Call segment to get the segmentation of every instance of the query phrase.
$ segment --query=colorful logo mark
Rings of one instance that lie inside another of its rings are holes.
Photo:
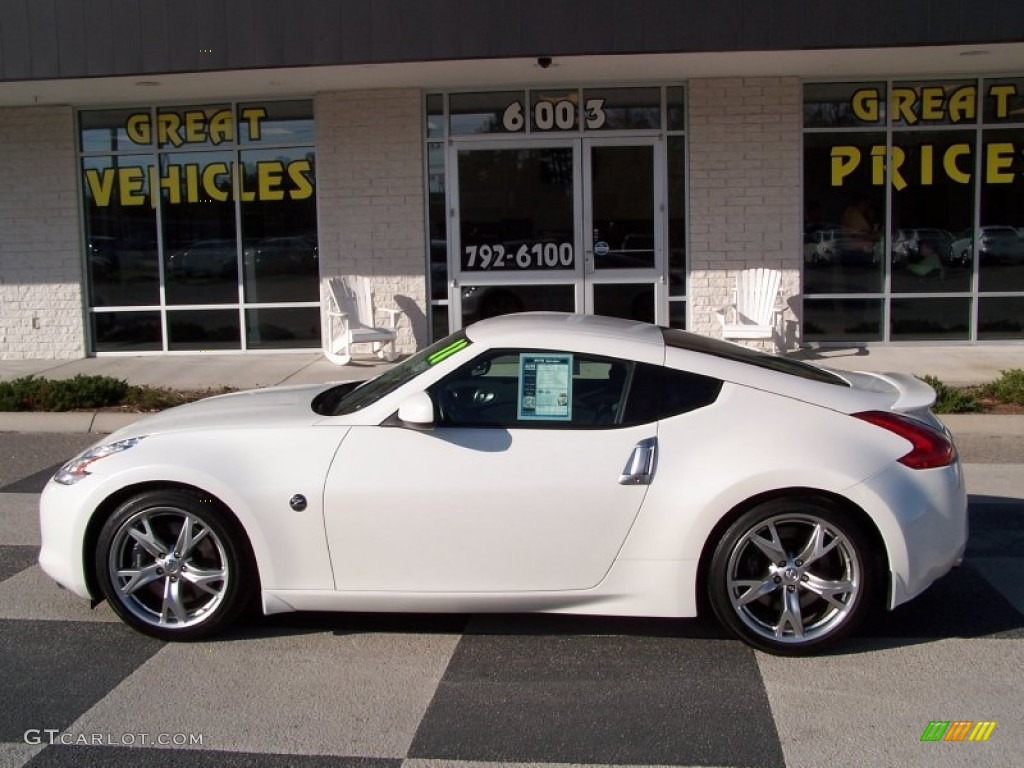
[[[930,721],[919,740],[923,742],[931,742],[944,741],[951,742],[974,741],[984,742],[988,740],[997,725],[997,721]]]

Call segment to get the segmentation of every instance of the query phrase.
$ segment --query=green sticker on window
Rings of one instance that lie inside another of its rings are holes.
[[[469,345],[468,339],[462,338],[453,342],[447,346],[430,355],[427,359],[428,364],[433,366],[441,362]]]
[[[520,358],[517,418],[521,420],[536,420],[569,421],[572,417],[572,388],[573,354],[522,354]]]

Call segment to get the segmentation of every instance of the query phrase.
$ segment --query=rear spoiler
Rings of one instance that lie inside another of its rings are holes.
[[[913,375],[901,373],[875,373],[873,375],[897,389],[899,395],[891,407],[893,411],[910,412],[929,409],[936,402],[936,392],[930,385]]]
[[[912,375],[903,373],[882,373],[863,371],[844,371],[829,369],[835,374],[845,379],[855,388],[879,393],[894,398],[893,402],[889,405],[889,410],[911,414],[924,412],[931,408],[936,399],[936,392],[930,385]]]

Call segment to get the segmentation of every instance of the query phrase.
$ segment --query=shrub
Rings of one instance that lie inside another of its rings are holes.
[[[7,382],[0,382],[0,410],[17,411],[62,411],[108,407],[119,404],[128,390],[127,382],[107,376],[88,376],[79,374],[68,380],[51,380],[30,376],[24,377]]]
[[[984,385],[981,389],[982,396],[996,400],[1000,402],[1024,405],[1024,369],[1012,369],[1001,372],[1001,376],[997,379]]]
[[[928,375],[918,377],[934,389],[936,393],[936,399],[933,409],[935,413],[942,414],[968,413],[981,411],[983,406],[970,390],[949,386],[936,377]]]

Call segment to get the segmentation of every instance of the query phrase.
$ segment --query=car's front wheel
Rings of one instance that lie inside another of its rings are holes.
[[[216,501],[201,493],[178,489],[144,492],[122,503],[101,528],[95,555],[96,577],[104,595],[120,618],[141,632],[165,640],[195,640],[214,634],[235,618],[244,606],[249,590],[246,555],[237,527]]]
[[[709,600],[720,621],[748,644],[773,654],[796,655],[814,652],[844,636],[854,628],[869,610],[875,579],[870,544],[860,524],[849,514],[826,499],[772,499],[750,509],[730,526],[714,550],[707,578]]]

